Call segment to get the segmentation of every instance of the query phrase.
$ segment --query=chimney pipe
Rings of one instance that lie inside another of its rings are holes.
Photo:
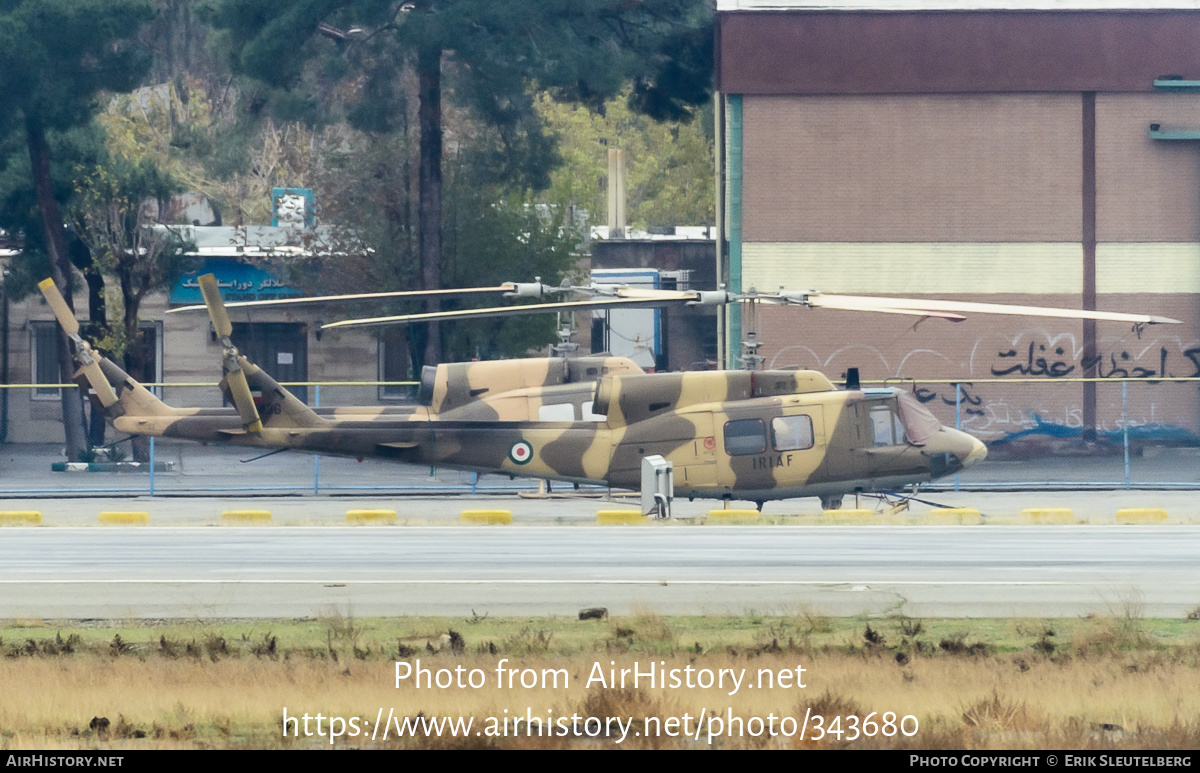
[[[607,221],[610,239],[625,239],[626,216],[625,209],[626,184],[625,179],[625,158],[624,151],[619,149],[608,149],[608,210]]]

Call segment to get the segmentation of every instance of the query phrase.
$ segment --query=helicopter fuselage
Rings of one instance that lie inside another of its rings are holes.
[[[250,362],[241,364],[251,385],[261,393],[262,431],[246,432],[235,410],[165,408],[152,417],[138,407],[120,379],[112,378],[130,409],[113,421],[118,429],[143,434],[358,457],[372,457],[486,473],[638,489],[643,457],[657,455],[672,463],[676,496],[761,501],[809,496],[834,497],[854,492],[889,491],[951,474],[985,457],[984,444],[967,434],[943,426],[909,394],[899,389],[838,390],[823,375],[810,371],[736,371],[659,374],[621,373],[605,375],[592,385],[571,383],[497,391],[437,412],[421,409],[409,415],[339,413],[318,417]],[[572,416],[570,421],[529,420],[534,415]]]

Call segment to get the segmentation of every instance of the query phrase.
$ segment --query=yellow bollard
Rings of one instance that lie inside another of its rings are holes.
[[[396,511],[392,510],[348,510],[345,515],[347,523],[355,525],[382,525],[395,524],[399,521]]]
[[[42,514],[38,511],[0,511],[0,525],[38,525],[42,523]]]
[[[979,510],[968,508],[932,508],[927,518],[921,519],[923,523],[934,525],[978,525],[982,523],[982,518]]]
[[[1035,524],[1073,524],[1077,523],[1071,508],[1031,508],[1021,510],[1021,520],[1026,523]]]
[[[99,515],[99,523],[106,525],[148,525],[150,520],[149,512],[101,512]]]
[[[481,525],[506,525],[512,523],[512,515],[511,511],[503,510],[466,510],[461,512],[460,518],[462,523]]]
[[[270,511],[262,510],[228,510],[221,513],[221,521],[223,525],[244,525],[270,523],[272,519],[272,515]]]
[[[627,510],[602,510],[597,512],[596,520],[599,525],[640,525],[649,522],[651,519],[647,516],[642,515],[641,511]]]
[[[1119,509],[1116,513],[1116,522],[1119,524],[1139,524],[1162,523],[1167,520],[1167,512],[1165,509],[1145,508],[1131,508],[1129,509]]]

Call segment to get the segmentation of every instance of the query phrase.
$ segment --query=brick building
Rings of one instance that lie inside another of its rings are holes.
[[[1120,423],[1120,387],[1065,381],[1077,377],[1200,376],[1200,2],[989,2],[717,0],[717,80],[724,117],[724,214],[730,287],[933,297],[1160,314],[1185,323],[1132,331],[1127,325],[977,316],[960,323],[869,314],[778,308],[762,309],[760,330],[767,367],[805,366],[837,376],[851,366],[861,367],[864,378],[978,379],[1021,376],[1063,382],[1028,387],[971,384],[964,426],[992,440],[1043,424],[1104,432]],[[1198,429],[1200,402],[1195,383],[1140,390],[1129,406],[1129,423]],[[952,385],[927,385],[920,394],[947,415]],[[735,310],[729,324],[728,349],[735,355],[743,324]]]

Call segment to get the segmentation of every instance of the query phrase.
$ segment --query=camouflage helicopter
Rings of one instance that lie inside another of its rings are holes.
[[[407,413],[383,412],[378,407],[340,408],[332,414],[315,412],[240,353],[230,340],[232,325],[214,276],[199,279],[210,317],[224,350],[221,390],[235,408],[176,408],[165,404],[113,363],[94,351],[78,334],[79,326],[51,279],[39,285],[61,324],[76,343],[77,383],[87,389],[117,430],[135,434],[356,457],[371,457],[478,472],[643,490],[643,513],[668,517],[672,496],[756,502],[815,495],[827,509],[840,507],[843,496],[863,492],[892,492],[964,470],[987,456],[984,444],[971,435],[945,426],[910,394],[896,388],[862,389],[855,379],[839,390],[821,373],[805,370],[756,370],[644,373],[631,360],[615,357],[548,358],[439,365],[423,373],[419,407]],[[1166,318],[1144,315],[780,291],[776,294],[752,294],[750,300],[961,319],[964,311],[1103,319],[1144,324],[1177,322]],[[722,291],[665,291],[589,287],[599,300],[350,320],[324,326],[406,323],[435,318],[497,316],[536,311],[685,302],[711,304],[747,300]],[[547,291],[540,283],[489,288],[527,297]]]

